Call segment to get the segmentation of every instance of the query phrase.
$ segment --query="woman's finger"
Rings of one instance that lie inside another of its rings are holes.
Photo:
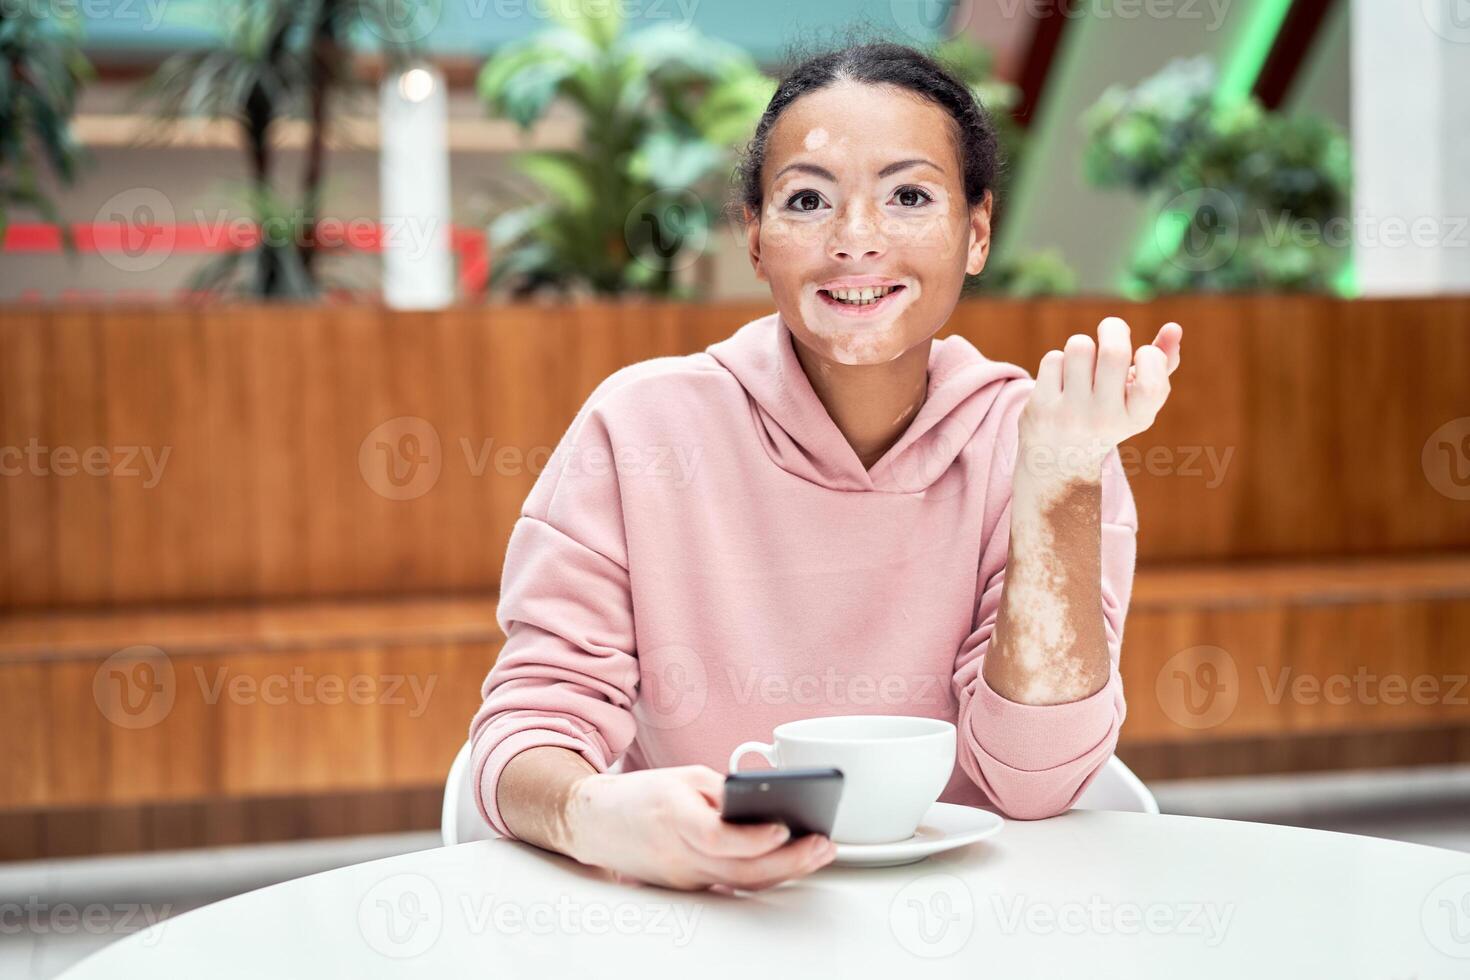
[[[1106,317],[1098,326],[1098,347],[1094,391],[1098,404],[1105,413],[1121,413],[1125,407],[1125,389],[1128,374],[1133,358],[1131,331],[1126,321],[1117,317]]]
[[[756,858],[714,858],[701,865],[700,873],[714,880],[748,890],[763,888],[815,871],[824,862],[819,858],[826,840],[823,835],[811,834],[799,840],[791,842],[774,852]]]
[[[1182,326],[1175,322],[1171,321],[1163,325],[1152,344],[1164,351],[1167,357],[1167,373],[1172,374],[1179,365],[1181,360],[1182,334]]]
[[[1036,374],[1036,384],[1031,397],[1035,398],[1039,396],[1043,400],[1055,400],[1062,395],[1062,367],[1064,360],[1063,351],[1055,349],[1047,352],[1042,358]]]
[[[691,765],[675,770],[682,776],[709,801],[710,805],[717,809],[723,809],[724,789],[724,776],[707,766],[699,765]]]
[[[681,804],[674,815],[675,825],[684,842],[693,850],[703,855],[718,858],[750,858],[770,853],[785,844],[790,838],[789,828],[780,823],[738,824],[725,821],[716,810],[695,806],[686,808]]]
[[[1167,363],[1167,357],[1161,349],[1152,345],[1145,345],[1137,350],[1134,363],[1135,377],[1134,383],[1129,387],[1127,409],[1130,416],[1137,424],[1149,425],[1167,397],[1169,389]]]
[[[1096,342],[1085,334],[1074,334],[1068,338],[1064,348],[1065,360],[1063,366],[1063,396],[1070,402],[1081,403],[1091,401],[1095,371]]]

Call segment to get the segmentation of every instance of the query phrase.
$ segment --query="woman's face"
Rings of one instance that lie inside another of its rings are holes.
[[[884,364],[933,336],[951,315],[966,276],[980,273],[988,254],[991,198],[972,208],[966,207],[960,163],[950,135],[955,124],[945,110],[901,88],[843,81],[800,98],[787,107],[770,131],[762,176],[763,214],[746,216],[749,252],[757,277],[769,283],[778,310],[799,341],[819,355],[842,364]],[[870,298],[858,290],[877,290]]]

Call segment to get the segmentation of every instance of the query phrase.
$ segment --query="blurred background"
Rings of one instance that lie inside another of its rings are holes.
[[[1139,564],[1121,661],[1130,704],[1118,755],[1148,782],[1165,811],[1322,827],[1470,850],[1470,109],[1470,13],[1461,0],[427,0],[0,0],[0,746],[0,974],[42,978],[149,922],[251,887],[437,843],[444,782],[502,638],[493,617],[504,549],[519,506],[576,410],[599,380],[631,361],[699,350],[773,307],[725,210],[732,163],[791,58],[873,37],[931,49],[963,75],[999,119],[1007,159],[993,257],[944,330],[1032,371],[1043,353],[1115,313],[1150,335],[1167,318],[1185,324],[1192,350],[1159,423],[1121,448],[1140,514]]]

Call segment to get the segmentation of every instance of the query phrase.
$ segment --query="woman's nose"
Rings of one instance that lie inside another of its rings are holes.
[[[883,232],[875,216],[862,209],[849,209],[836,223],[829,242],[829,254],[835,258],[855,258],[859,259],[880,257],[886,250]]]

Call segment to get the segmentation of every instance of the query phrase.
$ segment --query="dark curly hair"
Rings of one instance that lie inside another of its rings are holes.
[[[770,132],[782,112],[799,97],[845,80],[903,88],[947,111],[954,121],[949,133],[962,167],[965,197],[969,206],[980,203],[999,178],[1002,163],[997,131],[991,118],[966,85],[941,63],[918,49],[887,42],[851,44],[803,60],[783,76],[757,126],[755,134],[738,157],[732,181],[736,199],[730,202],[730,215],[740,221],[742,205],[758,216],[762,213],[763,199],[761,180]]]

